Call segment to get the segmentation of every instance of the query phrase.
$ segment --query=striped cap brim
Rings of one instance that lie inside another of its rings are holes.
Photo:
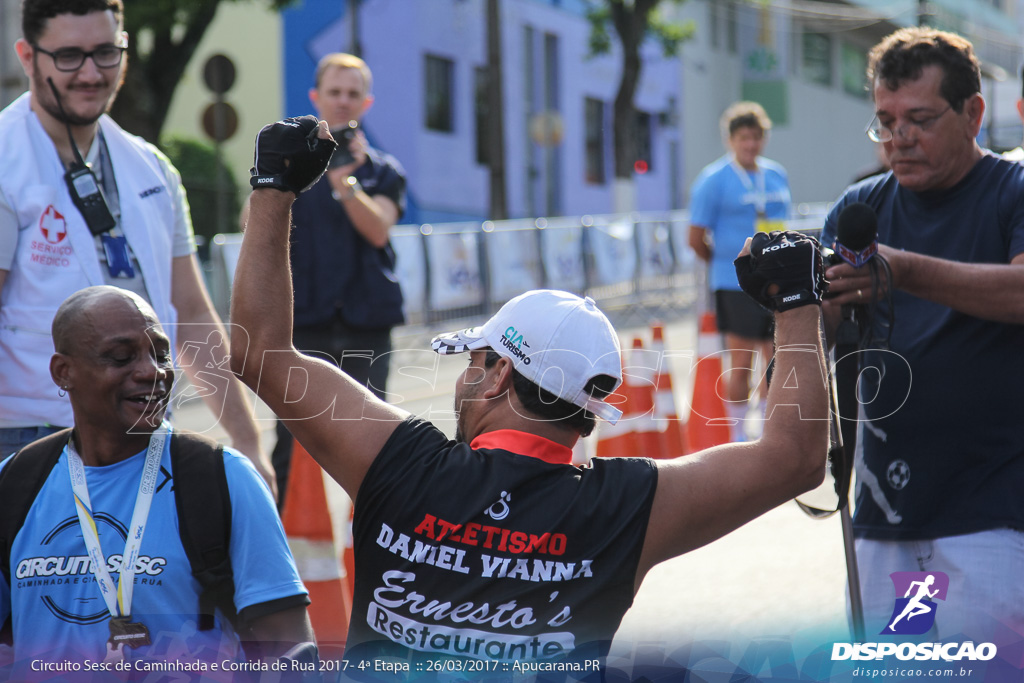
[[[488,346],[488,342],[483,336],[483,327],[475,327],[459,331],[442,334],[432,339],[431,348],[436,352],[442,355],[450,355],[483,348]]]

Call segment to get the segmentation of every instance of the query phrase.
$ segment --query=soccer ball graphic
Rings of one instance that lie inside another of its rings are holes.
[[[909,481],[911,472],[908,464],[902,460],[895,460],[889,466],[887,470],[887,479],[890,486],[896,490],[900,490],[904,488]]]

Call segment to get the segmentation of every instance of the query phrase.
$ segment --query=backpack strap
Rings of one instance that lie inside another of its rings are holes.
[[[11,457],[0,473],[0,570],[9,588],[11,584],[11,553],[15,537],[22,527],[30,509],[41,488],[57,462],[70,436],[72,430],[68,428],[42,438],[22,448]],[[11,644],[11,621],[10,615],[0,629],[0,642]]]
[[[10,586],[10,566],[11,552],[15,536],[21,528],[38,493],[57,462],[70,437],[71,429],[67,428],[42,438],[24,447],[12,456],[0,473],[0,545],[0,570]]]
[[[234,583],[229,551],[231,532],[231,506],[223,455],[223,446],[198,434],[174,430],[171,439],[171,459],[180,538],[190,563],[192,573],[201,586],[198,625],[199,630],[211,630],[214,626],[214,610],[218,607],[236,629],[237,612],[234,605]]]

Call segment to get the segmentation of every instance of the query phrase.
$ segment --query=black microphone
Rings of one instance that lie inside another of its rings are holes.
[[[867,204],[860,202],[848,204],[840,213],[837,220],[836,238],[833,246],[836,253],[842,260],[851,265],[858,268],[866,264],[878,251],[877,235],[878,231],[878,223],[875,211]]]

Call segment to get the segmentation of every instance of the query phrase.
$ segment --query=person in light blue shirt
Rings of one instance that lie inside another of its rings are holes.
[[[70,397],[75,426],[54,467],[49,472],[11,546],[9,584],[0,574],[0,623],[8,622],[14,652],[0,645],[0,677],[5,679],[4,658],[12,679],[39,677],[34,662],[120,662],[138,671],[137,663],[174,661],[198,666],[244,659],[239,642],[259,644],[256,657],[277,657],[296,644],[314,640],[305,608],[309,600],[290,553],[271,493],[249,461],[237,451],[225,448],[223,456],[231,509],[229,553],[234,585],[233,603],[238,616],[232,625],[219,611],[211,628],[197,628],[201,589],[180,538],[176,486],[187,485],[177,479],[171,454],[171,427],[164,419],[174,377],[169,341],[151,307],[138,295],[114,286],[85,288],[68,298],[57,312],[53,328],[56,351],[49,366],[55,387]],[[122,557],[138,558],[123,564]]]
[[[755,231],[783,230],[791,202],[787,173],[780,164],[761,156],[772,123],[760,104],[753,102],[739,102],[729,106],[719,121],[729,152],[703,169],[694,182],[691,192],[689,242],[698,257],[708,263],[709,287],[714,293],[718,329],[725,336],[730,370],[726,377],[727,413],[733,420],[732,441],[745,440],[744,422],[751,393],[751,379],[759,356],[766,363],[771,357],[771,315],[740,290],[733,264],[734,256]],[[765,388],[762,383],[760,391],[763,398]]]

